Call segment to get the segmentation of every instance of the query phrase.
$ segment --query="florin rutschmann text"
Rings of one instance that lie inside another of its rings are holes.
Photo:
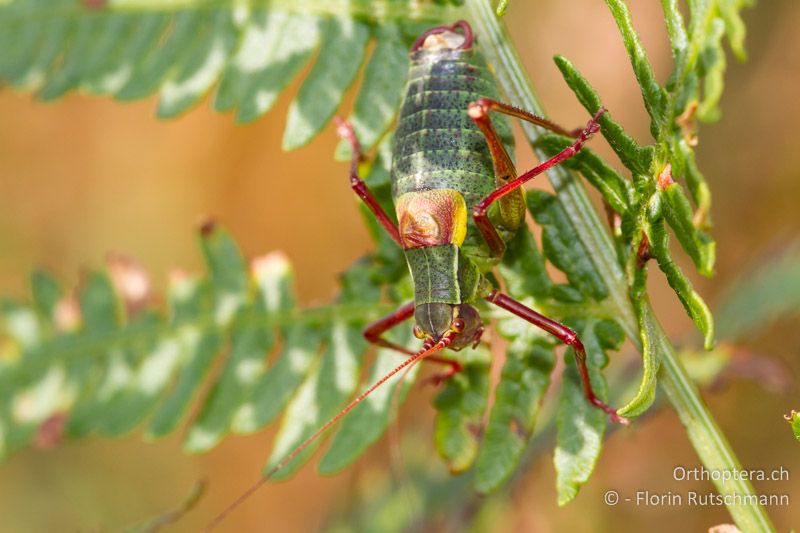
[[[639,506],[724,506],[754,505],[786,507],[790,505],[790,495],[785,493],[740,494],[736,492],[692,490],[683,491],[667,490],[636,490],[630,497],[615,490],[607,490],[604,495],[604,503],[612,506],[624,501]],[[695,467],[687,467],[679,465],[672,470],[673,480],[681,482],[709,481],[723,485],[730,482],[749,481],[776,482],[789,481],[789,470],[782,466],[771,469],[739,469],[727,470],[707,469],[701,466]]]

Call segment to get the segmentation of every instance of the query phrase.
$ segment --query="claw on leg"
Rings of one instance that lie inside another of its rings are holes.
[[[455,375],[462,371],[463,367],[458,361],[436,357],[432,357],[428,360],[449,366],[449,368],[445,371],[432,375],[426,378],[419,383],[420,387],[431,385],[437,387]]]

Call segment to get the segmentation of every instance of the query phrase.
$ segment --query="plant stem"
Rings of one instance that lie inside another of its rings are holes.
[[[674,349],[648,305],[645,321],[655,340],[653,348],[660,356],[661,366],[659,383],[686,429],[689,438],[706,470],[731,472],[741,470],[741,465],[726,439],[676,355]],[[620,323],[640,351],[641,346],[636,317],[629,297],[625,276],[617,261],[612,244],[578,177],[562,167],[556,167],[548,176],[578,235],[591,254],[592,259],[605,280],[609,290],[608,305],[614,309]],[[500,84],[511,103],[538,114],[544,115],[543,109],[534,92],[505,26],[498,20],[488,0],[467,0],[466,4],[488,63],[493,65]],[[750,482],[746,480],[714,481],[719,494],[731,497],[732,503],[726,502],[729,512],[739,528],[747,532],[771,532],[775,530],[763,507],[757,503],[758,498]],[[537,127],[523,122],[525,134],[532,145],[541,133]]]

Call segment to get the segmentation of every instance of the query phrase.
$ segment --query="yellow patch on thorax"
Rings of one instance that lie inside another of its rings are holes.
[[[396,202],[396,211],[398,219],[401,240],[405,249],[446,244],[455,244],[459,247],[465,239],[467,227],[467,210],[464,198],[458,191],[451,189],[433,189],[435,190],[408,192],[399,197]]]

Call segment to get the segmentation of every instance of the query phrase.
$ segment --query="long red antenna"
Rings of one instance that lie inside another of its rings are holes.
[[[328,429],[335,424],[361,402],[370,394],[397,373],[430,355],[449,346],[456,334],[447,334],[435,344],[426,343],[421,350],[404,361],[363,392],[298,446],[278,463],[264,476],[255,483],[210,522],[204,531],[209,532],[222,522],[230,513],[245,501],[263,485],[282,469]]]

